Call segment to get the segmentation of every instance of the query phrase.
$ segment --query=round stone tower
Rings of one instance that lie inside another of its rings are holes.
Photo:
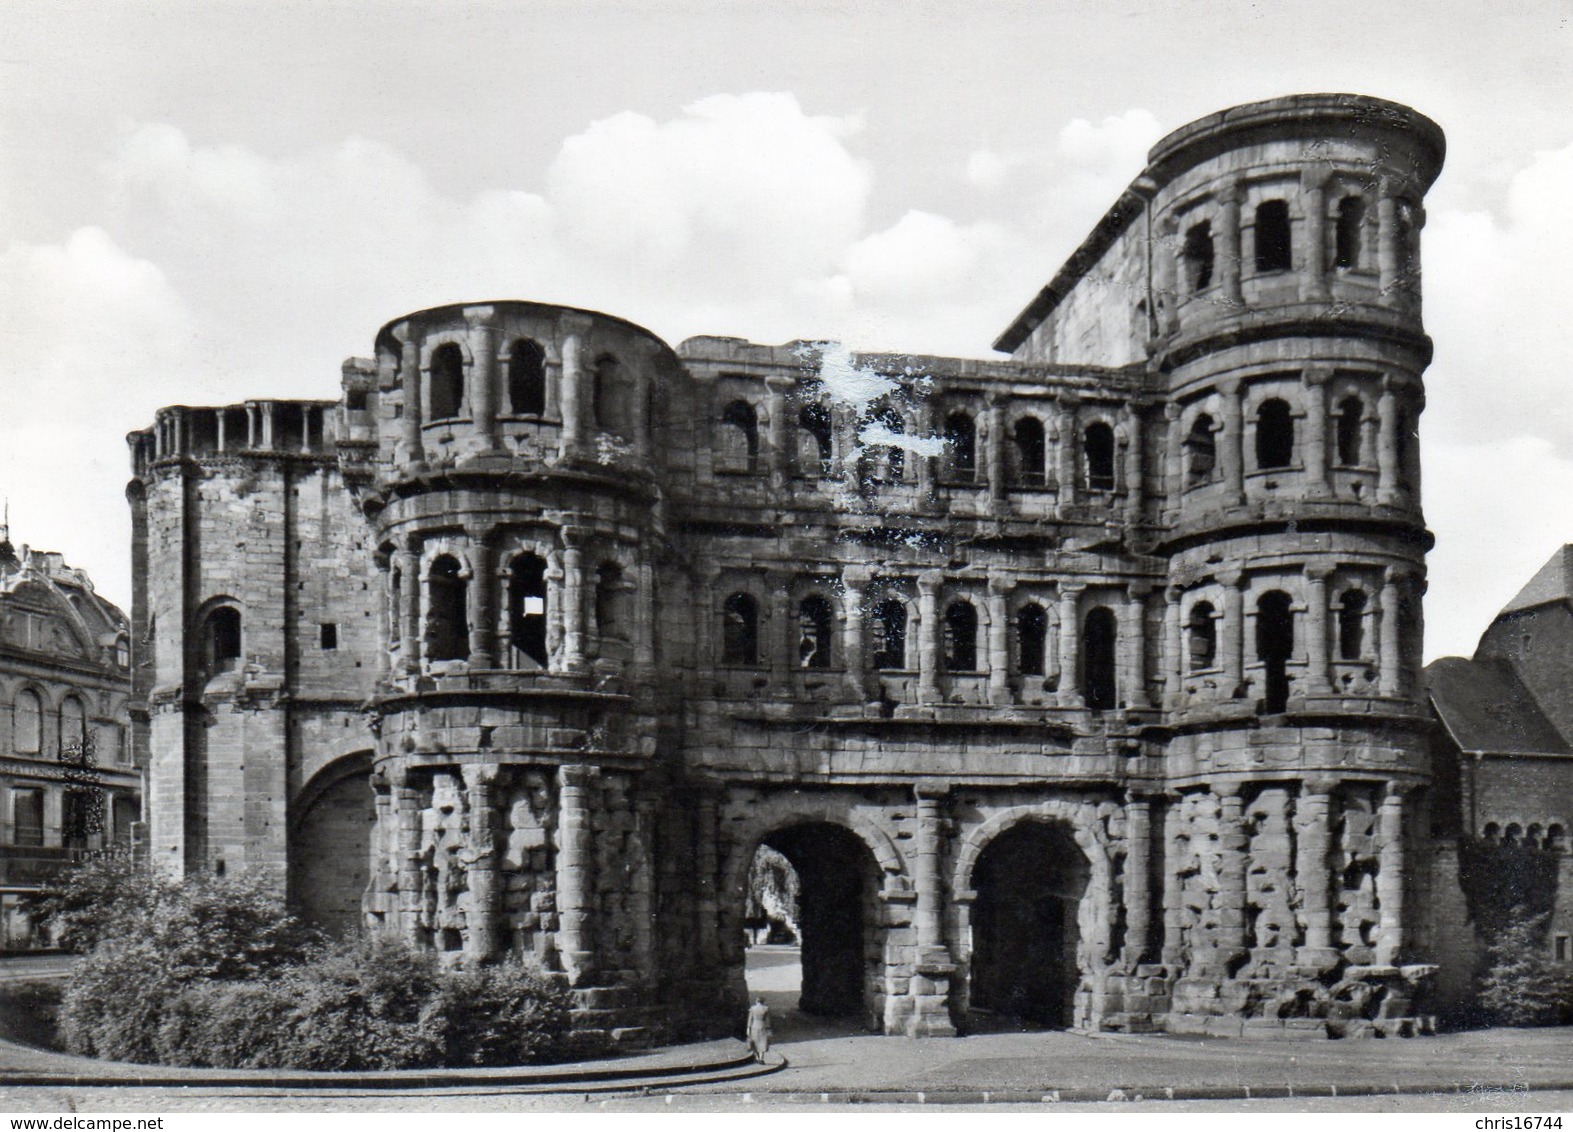
[[[575,1028],[631,1031],[653,978],[654,796],[646,781],[658,734],[651,695],[653,558],[662,539],[662,497],[650,472],[651,416],[677,363],[667,345],[639,327],[605,315],[520,301],[440,307],[403,317],[383,327],[376,340],[378,448],[374,481],[363,493],[386,595],[379,693],[374,702],[376,830],[368,915],[421,947],[481,961],[505,952],[526,954],[567,973],[582,1006]]]
[[[1255,1017],[1272,1026],[1317,1013],[1385,1027],[1405,1018],[1426,972],[1405,935],[1406,841],[1425,834],[1426,712],[1420,681],[1424,553],[1432,541],[1421,518],[1417,424],[1431,347],[1420,321],[1419,240],[1423,195],[1440,170],[1444,140],[1437,125],[1405,107],[1355,95],[1305,95],[1234,108],[1183,127],[1152,152],[1153,358],[1168,387],[1166,681],[1168,786],[1165,965],[1173,976],[1171,1029]]]

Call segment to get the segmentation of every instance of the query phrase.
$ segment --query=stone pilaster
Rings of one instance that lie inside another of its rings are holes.
[[[486,962],[498,953],[498,922],[499,900],[495,784],[498,771],[496,765],[472,765],[464,768],[464,778],[468,790],[469,826],[466,854],[468,899],[465,946],[466,955],[473,962]]]
[[[1404,794],[1412,784],[1388,780],[1378,814],[1378,864],[1376,882],[1379,921],[1375,952],[1376,963],[1380,966],[1396,966],[1405,960],[1405,915],[1406,857],[1404,832],[1405,806]]]
[[[940,662],[940,640],[941,630],[938,609],[938,592],[944,577],[937,571],[928,571],[919,575],[917,580],[919,597],[919,634],[917,639],[920,701],[926,703],[937,703],[943,700],[938,680]]]
[[[1147,797],[1131,793],[1126,804],[1126,854],[1124,872],[1124,894],[1126,918],[1126,929],[1121,965],[1129,970],[1145,960],[1150,944],[1150,925],[1151,905],[1149,861],[1151,850],[1151,803]]]
[[[1001,705],[1011,702],[1008,680],[1010,664],[1008,599],[1010,580],[1002,573],[990,572],[987,595],[989,699],[992,704]]]
[[[1082,707],[1084,703],[1079,686],[1080,635],[1079,602],[1084,586],[1062,586],[1059,595],[1059,658],[1060,678],[1058,702],[1061,707]]]
[[[1224,608],[1220,636],[1221,664],[1225,677],[1224,696],[1228,698],[1239,695],[1244,685],[1244,574],[1239,571],[1230,571],[1216,575],[1223,588]]]
[[[1240,783],[1215,784],[1213,791],[1219,802],[1218,828],[1219,832],[1219,851],[1217,908],[1219,928],[1216,963],[1220,968],[1246,953],[1246,923],[1248,844],[1243,815],[1243,801]]]
[[[421,811],[423,807],[421,792],[405,771],[395,779],[398,823],[397,837],[400,933],[407,942],[418,948],[422,943],[423,875],[421,844]]]
[[[914,928],[916,939],[916,960],[910,986],[914,1006],[907,1017],[907,1036],[952,1036],[955,1032],[948,1008],[949,986],[955,966],[943,934],[943,914],[946,903],[940,868],[943,833],[942,805],[948,789],[936,786],[918,789],[913,869],[915,892]]]
[[[1244,465],[1243,414],[1240,382],[1231,379],[1219,383],[1218,389],[1222,421],[1220,430],[1218,456],[1222,469],[1225,503],[1236,506],[1244,502]]]
[[[1304,944],[1296,958],[1298,966],[1316,971],[1324,970],[1338,959],[1333,943],[1332,924],[1333,910],[1330,882],[1331,817],[1332,795],[1337,783],[1330,779],[1313,778],[1304,781],[1297,805],[1295,827],[1296,843],[1295,877],[1301,900],[1300,914],[1304,927]]]
[[[1216,257],[1221,299],[1224,304],[1237,310],[1243,305],[1241,283],[1242,250],[1241,229],[1241,190],[1237,181],[1224,186],[1218,193],[1219,230]]]
[[[578,542],[577,533],[564,530],[563,537],[565,545],[562,552],[563,574],[562,584],[563,666],[567,672],[582,672],[585,667],[585,587],[583,551]]]
[[[496,620],[496,552],[491,544],[489,531],[477,531],[470,547],[471,568],[473,572],[468,589],[469,651],[468,663],[472,670],[492,669],[496,666],[494,631]]]
[[[557,949],[562,967],[572,985],[583,986],[593,971],[595,918],[594,835],[592,825],[593,787],[599,771],[593,766],[573,764],[560,767],[558,772],[559,794],[556,864],[556,904],[558,915]]]
[[[469,343],[473,359],[470,376],[470,407],[475,431],[482,440],[484,449],[489,451],[496,448],[497,366],[497,329],[489,322],[493,310],[488,307],[465,312],[470,329]]]
[[[1333,372],[1325,368],[1313,367],[1304,372],[1303,379],[1306,390],[1306,438],[1304,452],[1307,488],[1307,496],[1311,498],[1325,498],[1329,493],[1328,475],[1327,410],[1327,384]]]
[[[1322,301],[1328,298],[1329,290],[1327,271],[1327,211],[1325,190],[1327,175],[1325,169],[1318,167],[1309,167],[1302,172],[1302,199],[1305,207],[1304,240],[1301,259],[1300,294],[1303,301]]]
[[[1383,696],[1398,696],[1402,694],[1401,620],[1400,611],[1402,577],[1393,570],[1388,570],[1385,575],[1380,597],[1381,609],[1380,632],[1379,689]]]
[[[1309,692],[1313,695],[1324,695],[1331,692],[1329,650],[1330,637],[1327,581],[1331,573],[1331,567],[1318,563],[1305,566],[1307,582],[1307,615],[1306,646]]]
[[[1392,506],[1398,502],[1398,448],[1399,408],[1395,385],[1391,378],[1384,378],[1378,402],[1378,482],[1376,503]]]

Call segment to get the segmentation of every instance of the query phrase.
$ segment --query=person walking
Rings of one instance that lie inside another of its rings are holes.
[[[769,1007],[765,1004],[762,997],[756,997],[754,1004],[750,1007],[747,1017],[747,1040],[750,1051],[756,1062],[763,1063],[769,1049],[771,1036]]]

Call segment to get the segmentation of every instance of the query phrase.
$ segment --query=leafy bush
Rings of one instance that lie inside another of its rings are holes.
[[[1485,970],[1480,983],[1478,1002],[1491,1024],[1518,1027],[1552,1025],[1573,1021],[1573,975],[1548,955],[1545,941],[1549,914],[1532,915],[1522,906],[1515,908],[1488,947]]]
[[[303,960],[314,937],[287,912],[262,878],[210,879],[177,884],[132,871],[86,875],[75,888],[68,883],[55,905],[79,946],[91,943],[91,951],[78,963],[60,1008],[61,1038],[70,1051],[104,1058],[145,1062],[159,1060],[159,1034],[166,1009],[185,988],[199,982],[252,980]]]
[[[559,1058],[565,1054],[572,1001],[561,982],[514,963],[468,972],[443,970],[433,953],[414,951],[399,941],[377,938],[325,946],[310,936],[259,879],[189,881],[179,885],[133,875],[91,878],[61,898],[59,914],[71,916],[76,939],[94,944],[74,973],[60,1010],[60,1034],[68,1049],[88,1056],[186,1066],[366,1070],[462,1065],[506,1065]]]
[[[66,872],[41,892],[34,906],[38,919],[48,923],[53,941],[65,949],[82,952],[90,951],[102,939],[126,936],[129,923],[143,908],[161,899],[172,884],[135,864],[128,854],[117,853],[91,859]]]

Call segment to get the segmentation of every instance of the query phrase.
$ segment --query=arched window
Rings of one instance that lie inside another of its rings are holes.
[[[1335,439],[1337,463],[1348,468],[1358,466],[1361,461],[1362,436],[1364,409],[1362,400],[1354,395],[1341,399],[1337,407],[1337,418]]]
[[[758,608],[755,599],[747,593],[734,593],[724,600],[722,614],[722,664],[752,666],[758,664]]]
[[[1115,439],[1112,427],[1105,422],[1096,422],[1086,427],[1083,436],[1083,449],[1087,488],[1094,491],[1114,489],[1115,483]]]
[[[516,556],[510,566],[509,589],[509,630],[513,648],[523,661],[517,667],[545,669],[548,663],[546,561],[537,554],[526,552]]]
[[[868,455],[872,467],[865,479],[872,484],[897,483],[904,478],[904,449],[897,444],[881,444],[876,442],[869,444]],[[900,412],[893,406],[886,405],[876,410],[870,417],[870,424],[878,431],[882,431],[898,437],[905,435],[905,422]]]
[[[1282,713],[1287,707],[1289,685],[1286,666],[1293,653],[1294,641],[1293,615],[1290,596],[1280,591],[1269,591],[1259,598],[1257,606],[1257,654],[1264,667],[1263,709],[1269,713]]]
[[[951,476],[958,480],[969,482],[975,478],[977,467],[977,452],[976,429],[972,418],[968,413],[958,411],[948,415],[945,421],[945,438],[947,466]]]
[[[1081,692],[1087,708],[1094,710],[1112,710],[1117,704],[1116,659],[1117,655],[1117,626],[1115,616],[1107,607],[1099,606],[1089,610],[1084,621],[1081,645]]]
[[[41,701],[37,694],[28,688],[18,694],[15,705],[14,748],[18,754],[38,754],[42,747],[42,727],[43,713]]]
[[[1045,611],[1040,605],[1033,603],[1021,607],[1016,616],[1016,627],[1019,671],[1024,675],[1042,676],[1045,672],[1046,649],[1048,636],[1048,620]]]
[[[1503,843],[1509,845],[1517,845],[1521,841],[1523,834],[1522,826],[1515,822],[1507,825],[1503,832]]]
[[[945,672],[971,672],[977,669],[977,641],[978,619],[976,611],[972,604],[964,600],[955,600],[945,610],[943,621],[943,661]]]
[[[1482,830],[1482,838],[1488,842],[1494,843],[1498,841],[1501,835],[1501,829],[1498,823],[1492,822],[1487,822]]]
[[[1292,267],[1291,232],[1288,205],[1284,199],[1274,199],[1261,202],[1255,210],[1255,265],[1257,272],[1288,271]]]
[[[1547,827],[1545,839],[1545,847],[1548,851],[1561,853],[1566,848],[1564,827],[1559,823],[1552,823]]]
[[[833,661],[833,612],[829,600],[819,595],[809,595],[800,602],[798,609],[798,629],[799,635],[797,654],[799,666],[803,668],[816,669],[831,668]]]
[[[1349,661],[1357,661],[1362,658],[1364,643],[1364,620],[1368,597],[1360,589],[1350,589],[1343,594],[1338,613],[1339,659]]]
[[[242,619],[239,610],[231,606],[223,605],[212,609],[206,619],[202,636],[203,668],[208,675],[231,670],[237,667],[242,653]]]
[[[1194,672],[1211,668],[1215,665],[1217,648],[1215,614],[1214,608],[1210,603],[1203,601],[1193,605],[1188,623],[1189,670]]]
[[[628,631],[626,611],[627,597],[622,568],[614,562],[603,562],[597,568],[597,575],[594,604],[597,635],[604,641],[626,641]]]
[[[523,338],[515,341],[510,348],[508,367],[509,406],[512,415],[540,415],[545,412],[546,401],[545,353],[542,346],[534,340]]]
[[[1211,285],[1214,261],[1213,238],[1209,221],[1204,220],[1187,229],[1184,239],[1181,256],[1187,290],[1191,293],[1199,292]]]
[[[620,364],[612,354],[603,354],[596,359],[593,368],[592,391],[593,414],[596,427],[603,431],[620,432],[627,422],[623,421]]]
[[[751,472],[756,469],[759,445],[757,417],[754,407],[745,400],[736,400],[727,405],[722,413],[717,462],[718,470],[737,472]]]
[[[886,599],[876,605],[871,623],[873,650],[873,668],[880,670],[901,670],[906,668],[907,611],[904,603],[896,599]]]
[[[1366,209],[1363,199],[1357,196],[1346,196],[1339,201],[1335,229],[1335,244],[1334,267],[1345,269],[1359,268],[1361,262],[1363,235]]]
[[[1187,435],[1184,445],[1186,483],[1190,486],[1203,485],[1211,480],[1216,464],[1216,442],[1213,419],[1205,412],[1197,417]]]
[[[803,475],[820,476],[829,475],[832,470],[833,456],[831,414],[825,405],[817,403],[801,406],[798,416],[798,469]]]
[[[1259,407],[1256,424],[1256,455],[1258,469],[1286,468],[1292,466],[1294,451],[1294,424],[1291,409],[1287,402],[1278,398],[1266,399]]]
[[[1013,427],[1013,441],[1016,477],[1018,483],[1028,486],[1039,486],[1045,482],[1046,447],[1044,425],[1035,417],[1027,416],[1017,420]]]
[[[437,661],[463,659],[468,656],[467,582],[462,576],[460,564],[452,555],[442,555],[433,560],[428,577],[428,601],[425,639],[427,659]]]
[[[59,743],[62,751],[82,751],[87,742],[87,727],[86,710],[81,700],[74,696],[68,696],[62,702],[60,710],[59,728]]]
[[[431,419],[453,418],[460,414],[463,397],[464,372],[463,355],[458,345],[446,342],[435,350],[431,358],[429,402]]]

